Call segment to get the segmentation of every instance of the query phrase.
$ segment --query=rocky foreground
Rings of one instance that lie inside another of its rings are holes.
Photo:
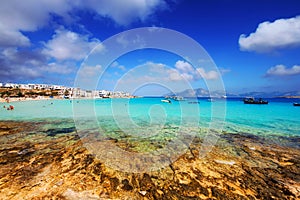
[[[201,139],[195,138],[188,151],[176,161],[167,167],[159,171],[143,173],[129,173],[117,171],[106,166],[87,151],[83,146],[74,128],[52,129],[39,130],[40,123],[35,124],[23,122],[0,122],[0,199],[136,199],[300,199],[300,137],[282,138],[278,137],[272,142],[254,136],[242,134],[224,134],[210,153],[205,158],[198,158],[197,152],[201,144]]]

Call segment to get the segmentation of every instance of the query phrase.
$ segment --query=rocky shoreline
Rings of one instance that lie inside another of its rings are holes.
[[[223,134],[215,147],[203,159],[198,156],[202,141],[199,137],[194,139],[187,152],[179,157],[176,161],[167,167],[158,171],[141,173],[129,173],[117,171],[106,166],[101,161],[97,159],[84,148],[73,127],[55,130],[42,128],[44,122],[20,122],[6,121],[0,123],[0,199],[130,199],[300,199],[300,137],[278,137],[274,141],[247,134]]]

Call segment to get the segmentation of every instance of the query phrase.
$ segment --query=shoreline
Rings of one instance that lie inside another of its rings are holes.
[[[9,103],[13,102],[26,101],[31,101],[46,100],[54,100],[59,99],[63,100],[63,98],[58,98],[42,97],[43,96],[36,98],[23,97],[15,98],[0,98],[0,103]]]
[[[90,97],[86,97],[72,98],[54,97],[53,98],[41,96],[40,97],[34,98],[24,97],[8,98],[0,98],[0,103],[9,103],[13,102],[28,101],[32,101],[49,100],[86,100],[95,99],[93,100],[102,99],[124,99],[139,98],[143,98],[141,97],[112,97],[108,98]]]

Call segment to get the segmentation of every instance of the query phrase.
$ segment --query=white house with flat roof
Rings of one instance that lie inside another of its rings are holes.
[[[9,88],[17,88],[18,86],[18,84],[10,83],[6,83],[5,82],[4,87]]]
[[[18,88],[21,89],[30,89],[29,85],[27,84],[18,84]]]
[[[101,97],[106,97],[110,95],[110,91],[105,90],[102,90],[98,91],[98,96]]]

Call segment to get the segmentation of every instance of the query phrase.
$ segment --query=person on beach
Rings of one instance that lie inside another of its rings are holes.
[[[8,110],[14,110],[14,106],[10,105],[9,106],[7,109]]]

